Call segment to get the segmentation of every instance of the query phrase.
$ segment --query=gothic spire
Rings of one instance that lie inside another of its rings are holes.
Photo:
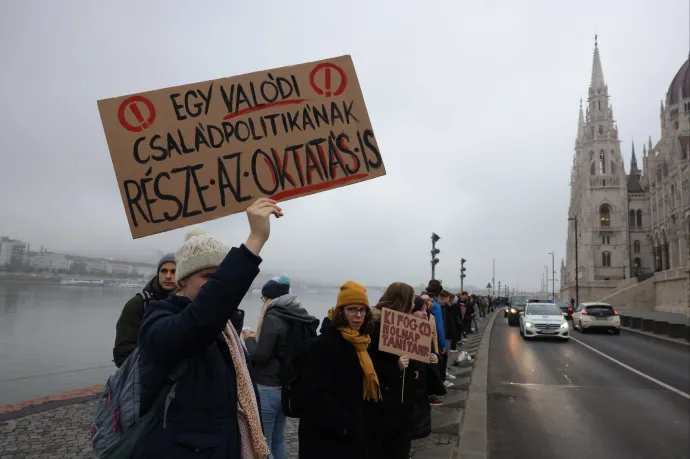
[[[577,141],[581,141],[584,135],[585,127],[583,110],[582,105],[582,99],[580,99],[579,116],[578,122],[578,126]]]
[[[590,88],[601,88],[605,87],[605,83],[603,71],[599,53],[597,36],[595,34],[595,47],[594,51],[593,60],[591,80]]]
[[[649,136],[648,145],[648,154],[651,153],[652,153],[653,148],[651,135]]]
[[[633,175],[638,175],[638,169],[635,151],[634,142],[632,144],[632,152],[631,167],[630,174]]]

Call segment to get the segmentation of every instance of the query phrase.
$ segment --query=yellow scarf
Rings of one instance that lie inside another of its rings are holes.
[[[362,369],[364,374],[363,383],[363,396],[364,400],[378,401],[382,399],[378,378],[371,359],[367,351],[367,348],[372,339],[367,335],[361,335],[359,331],[342,327],[337,329],[345,340],[352,344],[356,351]]]

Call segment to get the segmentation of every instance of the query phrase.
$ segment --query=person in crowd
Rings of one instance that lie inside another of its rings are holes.
[[[440,351],[435,318],[431,312],[434,304],[432,298],[427,294],[425,293],[421,295],[421,299],[425,302],[425,313],[431,325],[432,333],[432,349],[435,354],[439,355]],[[431,369],[434,371],[436,376],[443,381],[440,377],[440,373],[443,371],[442,364],[442,359],[439,357],[436,363],[431,365]],[[443,400],[441,396],[435,395],[432,393],[429,397],[429,402],[431,406],[439,406],[443,405]]]
[[[407,284],[396,282],[389,285],[372,311],[374,323],[369,352],[380,381],[383,398],[381,403],[371,406],[370,411],[369,448],[368,457],[383,459],[409,459],[411,445],[410,428],[414,406],[412,392],[414,375],[414,371],[407,371],[410,361],[409,356],[400,356],[379,350],[379,332],[383,307],[409,315],[414,305],[414,288]]]
[[[121,367],[127,358],[138,345],[138,334],[147,304],[153,300],[162,300],[168,297],[176,288],[176,266],[174,253],[168,253],[161,258],[158,263],[156,276],[151,279],[143,289],[141,293],[138,293],[126,303],[116,324],[116,333],[113,351],[113,359],[117,367]]]
[[[285,380],[290,353],[291,341],[291,329],[295,326],[301,327],[303,323],[312,328],[315,334],[319,324],[319,320],[308,314],[299,301],[296,295],[290,293],[290,276],[283,274],[278,277],[268,280],[261,290],[263,302],[256,332],[244,332],[247,350],[253,364],[254,375],[260,399],[263,430],[271,450],[271,459],[287,459],[286,445],[284,435],[286,418],[281,405],[281,390]]]
[[[415,440],[427,437],[431,432],[431,415],[430,396],[439,397],[446,394],[446,390],[441,381],[433,366],[439,362],[438,349],[432,341],[432,346],[430,360],[430,364],[414,361],[410,362],[409,371],[413,373],[412,390],[412,394],[413,412],[411,426],[411,439]],[[418,297],[414,301],[414,306],[411,313],[416,317],[425,320],[429,320],[426,310],[426,304],[424,298]]]
[[[443,382],[446,387],[451,387],[455,384],[447,380],[448,355],[447,340],[445,334],[445,327],[443,317],[443,312],[440,301],[443,301],[438,297],[443,290],[441,282],[437,280],[430,280],[426,290],[427,294],[431,297],[433,301],[431,313],[435,318],[439,347],[441,358],[439,365],[440,374]]]
[[[459,306],[459,302],[456,296],[444,289],[439,296],[439,301],[442,301],[445,308],[444,322],[446,338],[448,342],[447,347],[450,351],[456,350],[457,344],[461,337],[461,331],[459,321],[460,310]]]
[[[461,295],[462,300],[465,307],[465,313],[463,317],[464,334],[466,335],[472,333],[472,318],[474,311],[474,306],[467,292],[463,291]]]
[[[380,402],[382,395],[378,377],[367,349],[371,341],[370,335],[373,325],[366,288],[354,281],[347,281],[340,288],[335,307],[329,311],[329,321],[322,326],[322,333],[314,340],[303,370],[302,381],[302,392],[309,400],[299,422],[299,459],[346,459],[367,457],[367,403]]]
[[[135,459],[154,458],[243,458],[264,459],[271,455],[261,425],[258,395],[240,336],[231,320],[258,273],[261,260],[259,254],[270,235],[270,216],[282,217],[283,213],[274,200],[259,198],[246,209],[251,234],[241,247],[230,249],[224,242],[197,229],[188,232],[185,242],[176,253],[178,292],[164,300],[151,302],[146,311],[139,335],[141,374],[141,401],[142,413],[154,408],[160,422],[137,440],[131,457]],[[182,363],[184,369],[162,406],[152,403],[170,375]]]
[[[474,333],[478,333],[479,329],[478,326],[478,322],[479,310],[481,306],[482,305],[478,304],[477,296],[473,294],[471,297],[470,303],[471,303],[473,307],[473,311],[471,311],[472,321],[472,322],[474,326]]]

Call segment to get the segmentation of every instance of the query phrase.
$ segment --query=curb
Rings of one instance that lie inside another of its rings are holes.
[[[87,402],[99,398],[100,394],[95,394],[93,395],[89,395],[67,399],[55,400],[51,400],[43,403],[27,406],[18,410],[4,413],[0,413],[0,423],[17,419],[51,410],[65,406]]]
[[[620,329],[626,332],[633,333],[651,338],[670,343],[682,345],[690,348],[690,342],[682,339],[677,339],[662,335],[655,334],[650,332],[645,332],[643,331],[621,326]]]
[[[489,347],[492,328],[498,314],[495,311],[490,318],[484,329],[477,353],[476,363],[471,376],[471,382],[466,403],[465,410],[459,432],[459,440],[454,459],[483,459],[488,456],[487,441],[487,388]]]

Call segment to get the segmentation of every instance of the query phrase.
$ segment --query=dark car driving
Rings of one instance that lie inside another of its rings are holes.
[[[570,303],[566,301],[561,301],[556,303],[564,314],[567,314],[566,318],[569,320],[572,320],[573,309]]]
[[[531,299],[527,296],[521,295],[518,295],[511,297],[511,305],[506,311],[509,326],[519,326],[519,313],[524,311],[525,307],[527,303],[538,302],[538,299]]]

